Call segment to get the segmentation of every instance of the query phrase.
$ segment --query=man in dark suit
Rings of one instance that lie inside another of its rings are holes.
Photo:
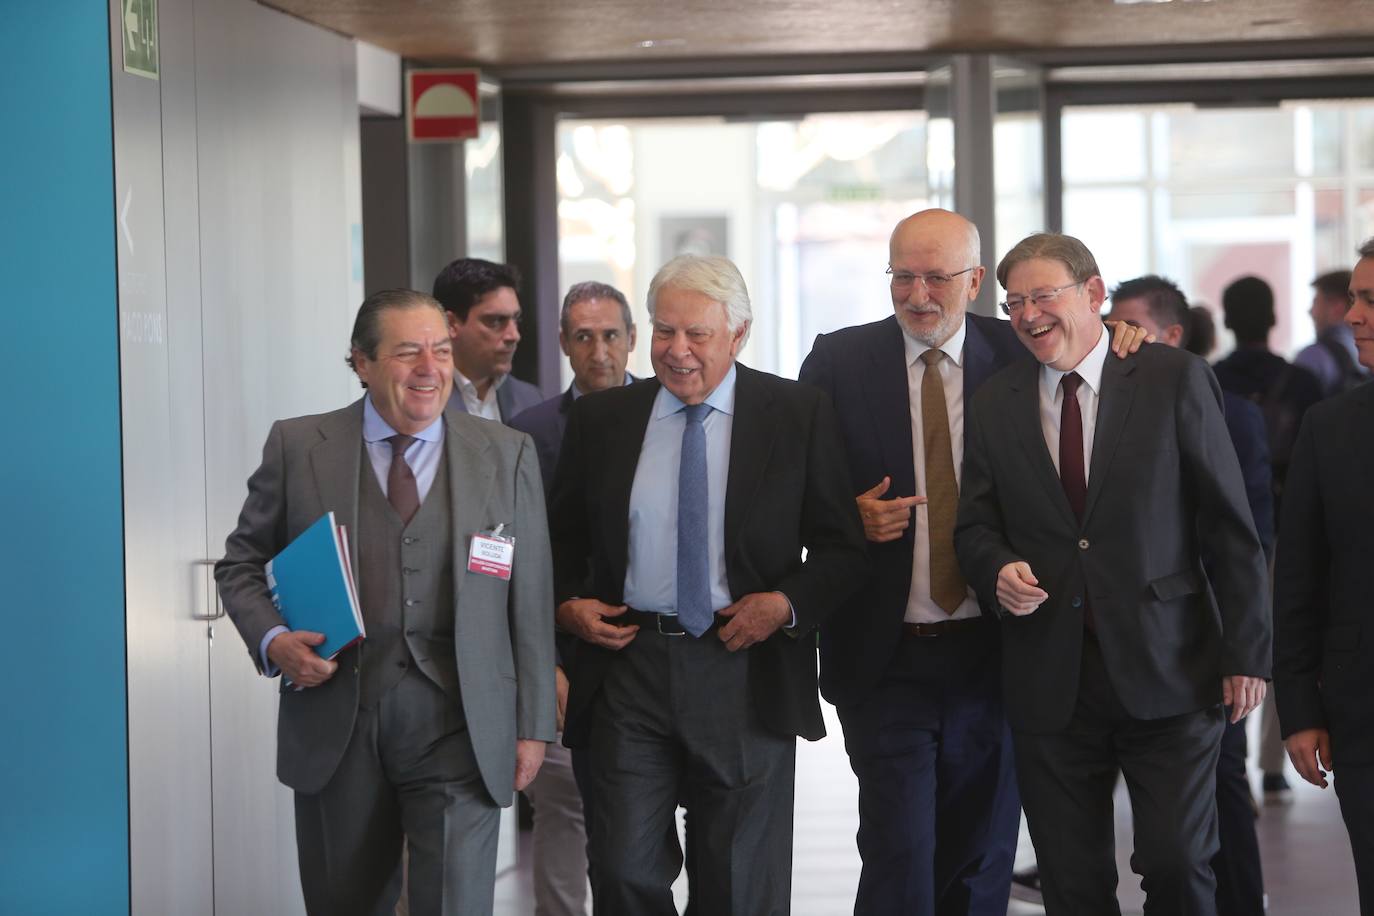
[[[984,278],[977,227],[957,214],[933,208],[908,217],[896,226],[889,244],[893,317],[818,337],[799,377],[826,390],[836,405],[874,573],[846,606],[821,628],[821,692],[838,708],[850,761],[859,781],[861,875],[855,913],[946,914],[1005,914],[1019,823],[1019,805],[1001,694],[998,636],[994,619],[985,617],[954,564],[953,531],[968,398],[993,372],[1012,361],[1029,359],[1006,322],[966,313]],[[925,385],[927,352],[936,358],[939,385]],[[946,461],[942,482],[932,461]]]
[[[569,412],[574,401],[585,394],[630,384],[635,379],[625,369],[636,342],[636,329],[628,302],[618,289],[603,283],[589,281],[572,285],[565,296],[560,313],[559,344],[573,371],[573,380],[565,391],[518,414],[508,425],[532,435],[537,448],[546,491],[550,491]]]
[[[505,422],[544,399],[538,387],[510,376],[514,354],[521,338],[519,329],[521,311],[518,295],[520,277],[514,267],[475,258],[464,258],[453,261],[440,272],[433,285],[433,294],[447,312],[454,348],[453,401],[459,410],[488,419]]]
[[[308,911],[320,914],[381,914],[394,908],[401,884],[402,843],[409,850],[409,903],[415,912],[466,916],[492,912],[499,809],[534,777],[554,732],[553,640],[550,623],[551,577],[544,506],[532,444],[527,436],[467,416],[449,405],[453,349],[442,308],[424,293],[391,289],[364,301],[354,326],[350,363],[367,390],[365,398],[338,411],[274,423],[238,522],[215,572],[223,602],[261,672],[290,678],[280,694],[278,777],[294,790],[301,878]],[[323,634],[290,630],[272,603],[264,565],[325,512],[346,527],[366,639],[329,661],[315,654]],[[496,528],[518,540],[507,579],[468,570],[469,541]]]
[[[622,292],[606,284],[590,281],[572,285],[564,299],[560,315],[560,343],[575,376],[565,392],[524,411],[508,423],[512,428],[529,434],[534,440],[546,489],[550,491],[569,412],[574,401],[586,394],[630,383],[633,379],[625,370],[636,336],[629,306]],[[586,913],[587,860],[583,794],[578,789],[590,779],[585,772],[585,754],[573,754],[559,743],[550,745],[539,774],[525,791],[533,807],[533,849],[535,906],[538,916],[569,916]],[[556,673],[560,731],[567,698],[568,682],[565,674],[578,640],[561,633]]]
[[[1252,792],[1248,777],[1246,719],[1225,724],[1217,769],[1217,798],[1219,849],[1211,864],[1217,883],[1217,916],[1250,916],[1264,911],[1264,890]],[[1268,450],[1263,415],[1256,405],[1232,393],[1222,391],[1227,428],[1242,471],[1247,498],[1258,535],[1267,556],[1271,555],[1274,540],[1273,507]],[[1159,342],[1172,347],[1185,347],[1191,319],[1186,299],[1177,286],[1161,276],[1148,275],[1123,282],[1112,290],[1110,317],[1147,329]]]
[[[978,232],[972,223],[952,212],[926,209],[903,220],[891,235],[889,269],[894,316],[818,337],[798,377],[828,392],[836,406],[849,463],[851,496],[857,495],[874,571],[851,601],[821,628],[820,690],[839,710],[847,752],[859,783],[859,849],[863,862],[854,910],[856,914],[1005,914],[1019,824],[1019,808],[1010,740],[1002,707],[997,623],[981,614],[975,597],[958,576],[952,541],[967,399],[996,369],[1026,356],[1006,322],[965,313],[983,280]],[[932,370],[940,375],[939,398],[927,411],[923,384]],[[943,487],[931,470],[936,459],[945,462]],[[940,357],[934,370],[923,361],[927,352]]]
[[[648,290],[655,378],[577,400],[573,406],[554,483],[550,518],[561,626],[583,639],[572,672],[564,742],[589,749],[595,804],[589,822],[598,913],[648,916],[676,913],[670,887],[683,862],[672,815],[683,798],[692,814],[694,905],[712,916],[789,912],[795,737],[818,739],[824,734],[816,688],[814,630],[855,588],[867,571],[861,527],[851,494],[833,409],[821,391],[737,365],[751,320],[747,291],[736,267],[724,258],[680,256],[659,270]]]
[[[1327,772],[1336,771],[1335,787],[1354,853],[1363,916],[1374,914],[1374,685],[1374,604],[1370,601],[1369,562],[1374,553],[1374,499],[1364,483],[1374,466],[1374,386],[1366,385],[1323,402],[1308,411],[1295,445],[1281,517],[1275,588],[1275,689],[1280,723],[1289,757],[1303,779],[1325,789]],[[1352,329],[1361,364],[1374,369],[1374,242],[1372,238],[1359,249],[1360,259],[1351,275],[1346,323]]]
[[[1215,771],[1226,703],[1238,721],[1261,700],[1269,667],[1270,630],[1265,591],[1266,566],[1223,417],[1219,389],[1205,363],[1182,350],[1150,345],[1128,360],[1107,359],[1107,336],[1098,313],[1107,293],[1092,255],[1077,239],[1044,233],[1024,239],[1000,262],[997,274],[1016,333],[1037,361],[1010,366],[983,385],[971,404],[956,542],[961,568],[980,595],[1003,613],[1003,683],[1023,801],[1040,864],[1046,909],[1050,914],[1117,913],[1112,800],[1117,770],[1125,774],[1137,833],[1133,866],[1142,876],[1148,910],[1180,914],[1215,914],[1215,882],[1208,863],[1217,850]]]

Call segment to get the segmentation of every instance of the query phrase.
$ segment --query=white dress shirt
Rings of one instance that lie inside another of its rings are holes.
[[[1097,344],[1072,370],[1078,374],[1083,382],[1077,390],[1082,422],[1084,452],[1083,463],[1086,484],[1089,478],[1098,407],[1100,400],[1103,368],[1109,349],[1109,338],[1103,325]],[[1060,382],[1067,373],[1042,364],[1040,375],[1039,398],[1041,425],[1045,441],[1056,471],[1060,469],[1059,443],[1063,389]]]
[[[497,398],[497,390],[506,381],[507,375],[496,376],[488,387],[485,398],[479,398],[475,384],[455,368],[453,372],[453,382],[461,394],[467,412],[471,415],[502,422]]]
[[[977,616],[981,613],[972,589],[951,616],[931,598],[929,550],[929,521],[927,505],[915,506],[912,577],[904,619],[908,622],[938,622],[951,619]],[[961,482],[964,441],[964,403],[963,358],[968,323],[966,318],[951,337],[939,347],[947,356],[937,364],[944,390],[956,484]],[[917,495],[926,495],[925,466],[921,389],[927,368],[920,356],[931,348],[903,333],[907,367],[908,399],[911,418],[912,440]]]

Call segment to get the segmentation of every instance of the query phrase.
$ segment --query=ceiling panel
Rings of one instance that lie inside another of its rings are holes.
[[[1207,44],[1345,41],[1374,38],[1374,3],[1369,0],[1188,0],[1124,3],[1107,0],[692,0],[270,0],[269,6],[428,64],[471,64],[494,68],[611,62],[642,63],[674,60],[953,51],[1021,51]]]

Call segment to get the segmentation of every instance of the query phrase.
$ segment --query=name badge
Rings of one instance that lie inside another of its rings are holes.
[[[510,580],[513,562],[514,546],[514,538],[500,536],[505,524],[500,524],[490,532],[479,533],[472,535],[468,566],[469,571],[506,580]]]

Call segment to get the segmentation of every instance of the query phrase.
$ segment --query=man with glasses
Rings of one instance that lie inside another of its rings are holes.
[[[1049,914],[1118,914],[1112,797],[1119,768],[1131,794],[1136,840],[1132,866],[1143,877],[1147,913],[1216,914],[1215,883],[1209,862],[1218,849],[1215,772],[1226,703],[1237,722],[1263,699],[1270,663],[1265,561],[1222,412],[1220,389],[1204,362],[1183,350],[1147,346],[1128,360],[1107,359],[1108,339],[1099,312],[1107,293],[1093,256],[1077,238],[1039,233],[1020,242],[1002,259],[997,272],[1015,333],[1036,360],[1011,366],[983,385],[969,409],[966,459],[955,540],[962,573],[1002,618],[1003,684],[1022,796],[1040,866],[1043,897]]]
[[[539,389],[510,375],[514,355],[521,337],[519,329],[521,310],[518,298],[519,276],[514,267],[474,258],[464,258],[450,262],[434,280],[433,295],[447,310],[454,348],[453,386],[455,406],[469,414],[505,423],[522,411],[540,403],[544,399]]]
[[[968,397],[999,368],[1026,357],[1006,322],[965,312],[983,282],[978,229],[960,215],[934,208],[907,217],[892,232],[888,270],[894,316],[818,337],[799,377],[825,390],[835,401],[874,572],[856,595],[821,628],[821,691],[838,709],[860,790],[858,846],[864,862],[854,912],[864,914],[1005,914],[1019,822],[1016,782],[1001,697],[997,627],[991,613],[985,616],[956,566],[953,535]],[[1123,334],[1137,347],[1135,330],[1122,326]]]

